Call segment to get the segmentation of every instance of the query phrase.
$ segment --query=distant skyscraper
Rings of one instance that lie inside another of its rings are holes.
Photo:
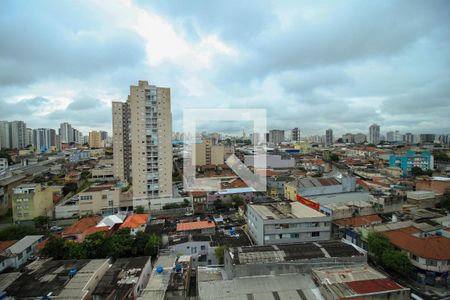
[[[94,148],[100,148],[104,147],[104,139],[102,139],[102,132],[100,131],[93,131],[89,132],[89,139],[88,141],[89,147]]]
[[[292,129],[291,134],[291,140],[295,142],[298,141],[300,141],[300,132],[299,128],[295,127],[297,128]]]
[[[424,143],[429,144],[433,143],[435,139],[435,134],[421,134],[419,135],[420,139],[420,143]]]
[[[10,128],[9,126],[10,132],[11,148],[22,149],[26,147],[28,145],[25,145],[26,141],[26,124],[22,121],[13,121],[11,122],[10,123]]]
[[[130,94],[126,103],[114,102],[112,106],[113,118],[114,175],[118,178],[131,178],[133,187],[133,206],[141,205],[147,208],[152,198],[172,196],[172,122],[170,89],[149,85],[147,81],[139,81],[138,86],[130,86]],[[132,171],[129,177],[130,167]]]
[[[372,124],[369,128],[368,143],[371,144],[375,144],[375,145],[379,144],[380,140],[380,126],[376,124]]]
[[[269,142],[274,144],[277,145],[284,141],[285,136],[284,135],[284,130],[279,130],[275,129],[269,131]]]
[[[328,147],[332,146],[333,144],[333,131],[332,129],[328,129],[326,130],[325,139],[325,146]]]
[[[9,122],[5,121],[0,121],[0,149],[4,149],[11,148],[10,131],[10,126]]]
[[[60,124],[59,134],[61,143],[71,143],[75,141],[74,136],[72,125],[66,122]]]
[[[26,140],[25,142],[26,146],[30,145],[34,146],[33,131],[33,129],[29,128],[27,128],[26,131]]]
[[[56,149],[56,132],[54,129],[46,128],[40,128],[33,130],[33,144],[38,152],[47,152],[54,148]]]
[[[414,135],[411,133],[405,133],[403,137],[403,142],[408,145],[414,144],[415,142]]]

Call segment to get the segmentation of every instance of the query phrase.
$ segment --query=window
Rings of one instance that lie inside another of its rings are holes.
[[[415,261],[418,261],[418,257],[416,255],[412,254],[411,258]]]
[[[426,265],[429,266],[437,266],[437,261],[435,260],[427,259],[426,261]]]
[[[206,248],[205,244],[204,246],[203,244],[200,249],[203,250],[207,249]]]
[[[192,247],[191,250],[191,254],[193,254],[197,253],[197,247]]]
[[[313,237],[319,237],[320,236],[320,232],[312,232],[311,235]]]
[[[299,233],[291,233],[290,236],[290,238],[294,239],[299,238]]]

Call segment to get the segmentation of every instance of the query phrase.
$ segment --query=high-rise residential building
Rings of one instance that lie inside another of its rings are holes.
[[[413,134],[411,133],[405,133],[403,136],[403,142],[408,145],[414,144],[415,142],[415,138]]]
[[[365,134],[361,133],[356,133],[354,136],[354,142],[357,144],[361,144],[365,142],[366,142],[367,138]]]
[[[375,145],[379,144],[380,140],[380,126],[376,124],[372,124],[369,128],[368,143],[371,144],[375,144]]]
[[[325,139],[325,146],[328,147],[332,146],[333,144],[333,131],[332,129],[328,129],[326,130]]]
[[[420,141],[420,143],[424,143],[429,144],[434,143],[435,139],[435,134],[421,134],[419,135]]]
[[[54,129],[46,128],[40,128],[33,130],[33,144],[35,148],[38,152],[47,152],[53,149],[57,150],[56,149],[57,142],[56,139],[56,132]]]
[[[100,131],[101,137],[101,138],[103,141],[107,140],[108,136],[108,133],[105,131]]]
[[[0,121],[0,149],[4,149],[11,148],[10,131],[10,126],[9,122],[5,121]]]
[[[72,125],[66,122],[60,124],[59,134],[60,136],[60,142],[64,144],[65,143],[71,143],[75,141],[74,138]]]
[[[34,146],[33,137],[33,129],[29,128],[27,128],[26,131],[26,140],[25,142],[26,146],[30,146],[28,145]]]
[[[403,141],[403,137],[400,133],[399,131],[390,131],[386,133],[386,141],[389,142],[401,142]]]
[[[114,173],[117,178],[131,178],[133,189],[133,206],[139,206],[148,207],[152,198],[172,196],[172,122],[170,89],[149,85],[147,81],[139,81],[139,85],[130,87],[130,94],[126,103],[113,102],[113,136],[114,158]],[[130,164],[132,173],[128,175],[130,171]]]
[[[77,129],[73,128],[73,142],[77,144],[83,144],[84,142],[84,140],[82,132]]]
[[[10,134],[11,148],[16,149],[22,149],[26,147],[28,145],[25,145],[26,141],[26,130],[27,128],[25,122],[21,121],[11,121],[10,124],[9,128],[10,130]]]
[[[297,128],[292,129],[291,134],[291,140],[295,142],[300,141],[300,129],[296,127]]]
[[[269,131],[269,142],[274,144],[277,145],[284,141],[285,136],[284,135],[284,130],[279,130],[275,129]]]
[[[131,122],[130,117],[131,117],[130,113],[129,98],[127,102],[112,102],[113,142],[114,177],[118,179],[124,179],[131,182],[131,137],[130,126]]]
[[[215,145],[212,138],[207,138],[202,140],[202,143],[198,143],[194,145],[195,149],[195,159],[194,164],[198,166],[199,165],[219,165],[224,163],[225,149],[224,145]]]
[[[89,142],[88,140],[89,147],[94,148],[100,148],[104,147],[104,139],[102,139],[102,132],[100,131],[93,131],[89,132]]]

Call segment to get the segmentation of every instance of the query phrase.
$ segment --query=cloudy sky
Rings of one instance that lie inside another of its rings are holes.
[[[396,130],[403,132],[450,132],[450,1],[437,1],[234,1],[142,1],[31,1],[1,0],[0,8],[0,119],[26,121],[28,127],[57,127],[60,122],[67,121],[86,132],[91,129],[111,129],[111,101],[125,100],[130,86],[142,78],[156,85],[171,87],[174,130],[181,130],[182,108],[204,107],[263,108],[268,109],[268,127],[285,129],[298,127],[308,134],[323,134],[326,128],[333,128],[336,133],[366,131],[371,123],[382,125],[381,131]]]

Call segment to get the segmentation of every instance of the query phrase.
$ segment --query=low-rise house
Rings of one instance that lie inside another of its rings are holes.
[[[318,268],[312,270],[312,278],[319,286],[320,291],[326,300],[354,299],[401,300],[410,300],[410,289],[404,287],[367,265],[356,266],[333,268]]]
[[[433,208],[438,201],[436,197],[434,192],[429,191],[425,191],[421,190],[423,191],[410,191],[406,192],[407,201],[409,204],[413,204],[421,208]]]
[[[216,233],[215,232],[215,223],[211,221],[197,221],[193,222],[177,223],[176,229],[177,233],[192,234],[202,234],[207,235]]]
[[[147,285],[152,270],[150,257],[132,257],[130,258],[120,258],[115,261],[103,276],[95,288],[92,293],[92,299],[95,300],[118,299],[136,299]]]
[[[53,216],[54,203],[58,201],[61,197],[61,193],[62,187],[58,186],[43,186],[40,184],[23,184],[14,188],[14,192],[12,204],[13,216],[14,223],[32,222],[35,217],[42,216]]]
[[[312,178],[305,178],[299,179],[289,182],[285,184],[285,190],[284,194],[286,198],[295,201],[297,195],[304,197],[320,195],[341,193],[352,192],[356,190],[356,178],[351,176],[345,175],[338,175],[334,177]]]
[[[385,233],[393,246],[407,253],[408,257],[415,268],[418,279],[428,284],[449,286],[448,272],[450,271],[450,238],[443,235],[442,230],[434,232],[423,232],[412,226],[395,230],[387,231]]]
[[[0,271],[9,268],[18,269],[27,263],[30,259],[34,257],[37,244],[41,242],[45,237],[42,235],[29,235],[14,243],[10,246],[1,252],[2,262]]]
[[[419,191],[428,191],[433,192],[438,196],[442,195],[448,190],[450,190],[450,177],[425,177],[421,178],[416,179],[416,190]]]
[[[82,216],[85,215],[97,214],[108,215],[116,213],[119,211],[120,201],[120,197],[121,191],[113,185],[109,184],[105,185],[92,186],[78,194],[80,215]]]
[[[249,233],[253,240],[259,245],[281,244],[329,240],[331,233],[331,217],[298,202],[273,202],[275,203],[253,204],[247,206],[247,221]]]
[[[149,214],[132,214],[134,215],[129,215],[125,220],[121,226],[120,224],[120,229],[130,229],[130,234],[134,235],[138,232],[144,232],[149,218]]]
[[[5,289],[5,296],[14,299],[46,299],[50,298],[55,299],[91,299],[91,294],[109,267],[109,259],[101,259],[61,260],[44,259],[37,260],[27,266],[21,276],[19,277]]]
[[[138,299],[158,300],[171,299],[187,299],[189,295],[192,269],[192,260],[190,256],[180,256],[178,257],[169,253],[160,253],[160,255],[155,263],[150,280]]]
[[[96,227],[98,223],[103,219],[99,216],[93,216],[91,217],[85,217],[79,220],[66,229],[62,233],[62,237],[69,240],[73,240],[79,242],[83,242],[87,236],[99,231],[107,231],[106,227]]]

